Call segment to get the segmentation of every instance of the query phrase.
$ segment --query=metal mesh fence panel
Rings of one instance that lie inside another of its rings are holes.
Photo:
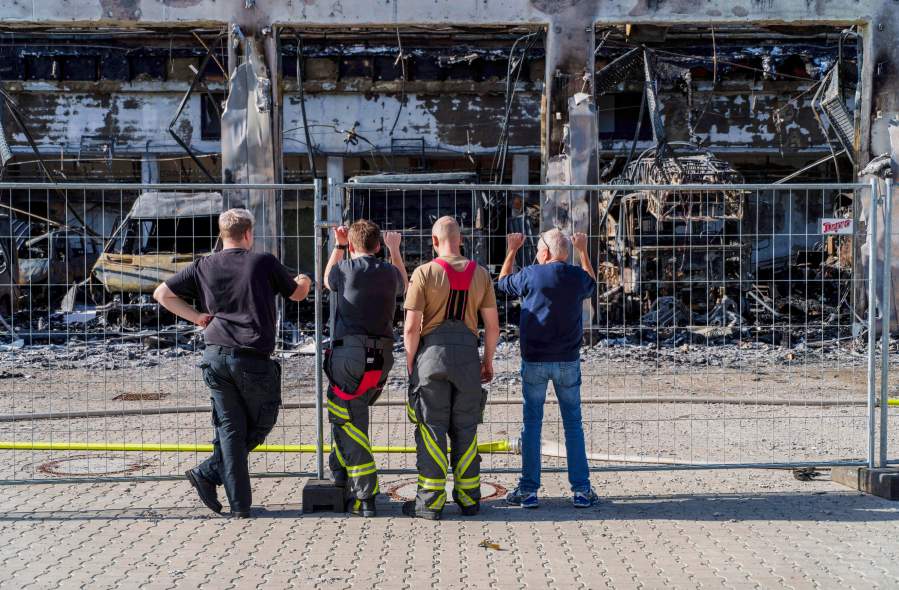
[[[429,230],[438,217],[452,215],[463,229],[463,251],[497,276],[504,257],[508,232],[525,234],[515,270],[535,263],[542,227],[585,233],[598,279],[597,291],[581,308],[585,330],[581,352],[583,429],[592,470],[829,465],[865,461],[868,450],[869,361],[873,359],[866,326],[871,282],[865,274],[869,224],[861,212],[870,193],[868,185],[536,186],[347,183],[317,194],[313,185],[274,185],[258,188],[229,185],[34,185],[0,184],[0,412],[0,481],[9,482],[40,480],[174,478],[203,459],[212,438],[208,391],[197,366],[204,346],[199,329],[160,311],[150,296],[159,282],[217,247],[217,215],[225,206],[248,204],[257,214],[257,242],[276,252],[288,269],[312,275],[328,259],[327,227],[365,217],[403,235],[402,247],[409,272],[433,257]],[[330,312],[326,290],[320,300],[320,337],[316,338],[315,299],[281,305],[276,358],[282,363],[282,409],[265,451],[251,454],[251,471],[259,475],[316,473],[316,348],[327,344]],[[484,452],[483,471],[518,471],[521,458],[515,453],[522,425],[518,300],[498,295],[502,332],[480,442],[499,452]],[[414,472],[414,434],[405,414],[407,383],[402,342],[398,337],[393,371],[371,415],[371,434],[379,469],[388,474]],[[550,385],[541,448],[545,470],[565,470],[565,432]],[[397,328],[403,316],[397,301]]]
[[[585,232],[598,278],[597,292],[582,308],[586,336],[581,352],[583,425],[590,464],[593,470],[828,465],[864,461],[868,436],[866,425],[868,344],[865,318],[869,285],[858,253],[865,243],[866,226],[858,214],[867,185],[763,185],[524,187],[350,183],[344,185],[341,223],[362,217],[401,233],[408,270],[433,258],[429,228],[444,214],[456,218],[463,230],[463,253],[487,267],[495,278],[504,257],[507,232],[525,233],[525,244],[517,256],[517,269],[535,263],[541,228]],[[522,428],[522,392],[517,326],[521,311],[518,300],[499,295],[502,333],[481,441],[516,440]],[[411,445],[412,435],[400,405],[407,394],[400,356],[383,398],[390,406],[372,410],[376,439]],[[544,468],[565,470],[565,432],[551,392],[543,425],[542,450]],[[484,470],[518,470],[519,458],[514,454],[485,455]],[[406,458],[389,456],[382,462],[392,468],[412,467]]]
[[[160,309],[151,296],[157,285],[183,268],[220,247],[217,216],[228,206],[248,206],[256,213],[256,243],[276,252],[291,270],[312,274],[312,185],[299,185],[253,188],[211,185],[36,185],[6,184],[0,189],[2,249],[0,299],[4,321],[0,358],[0,442],[4,449],[0,478],[7,481],[112,478],[178,477],[207,456],[212,437],[209,394],[198,366],[204,345],[200,329]],[[313,303],[287,303],[281,305],[276,358],[283,364],[282,410],[277,426],[268,439],[270,445],[298,445],[314,430],[313,412],[307,408],[315,398],[311,380],[314,325],[311,312]],[[265,452],[251,454],[251,471],[261,474],[311,471],[312,453]]]

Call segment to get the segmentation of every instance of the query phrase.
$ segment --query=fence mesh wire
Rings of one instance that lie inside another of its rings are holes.
[[[585,339],[582,354],[583,424],[591,467],[596,470],[719,466],[831,464],[864,460],[867,446],[866,403],[868,349],[865,331],[869,284],[863,271],[866,223],[860,213],[868,189],[861,185],[678,187],[613,186],[560,188],[348,183],[330,191],[330,211],[341,211],[339,224],[365,217],[401,234],[408,271],[433,257],[429,228],[442,214],[456,217],[463,229],[465,253],[497,275],[504,257],[506,233],[524,233],[527,241],[517,257],[518,268],[534,263],[541,227],[585,232],[599,281],[596,293],[584,306]],[[217,215],[226,205],[249,204],[257,211],[259,237],[291,270],[312,274],[316,254],[314,210],[328,203],[308,185],[279,186],[264,193],[234,192],[234,186],[109,186],[57,187],[6,184],[0,188],[0,314],[6,324],[0,340],[0,478],[5,481],[156,477],[177,477],[204,458],[212,437],[208,393],[197,366],[204,345],[199,330],[159,310],[150,296],[159,281],[217,247]],[[268,445],[315,444],[315,302],[283,304],[276,355],[283,368],[281,415]],[[519,302],[500,295],[501,338],[480,442],[515,441],[522,419],[518,337]],[[397,339],[395,368],[372,414],[371,439],[375,446],[412,447],[415,441],[404,411],[406,386],[401,338]],[[315,472],[315,455],[280,451],[252,454],[250,470],[258,474]],[[542,450],[546,469],[565,470],[565,436],[552,393],[545,414]],[[414,471],[414,455],[400,452],[377,454],[378,467],[389,472]],[[484,470],[515,471],[521,463],[515,452],[484,455]],[[108,450],[82,448],[85,443],[140,446]],[[187,445],[187,452],[172,452],[171,444]]]
[[[866,447],[866,343],[864,333],[867,284],[858,253],[865,241],[865,228],[858,218],[862,187],[850,185],[807,188],[742,185],[656,188],[638,186],[510,189],[482,186],[345,184],[342,222],[364,217],[404,234],[404,253],[409,269],[432,258],[430,227],[439,216],[453,215],[463,228],[463,251],[497,275],[504,256],[507,232],[525,233],[526,241],[517,258],[517,268],[535,263],[541,226],[587,233],[591,259],[600,278],[596,296],[584,305],[585,346],[582,350],[583,421],[588,453],[593,469],[654,467],[829,464],[863,459]],[[517,326],[520,302],[500,295],[501,339],[487,417],[478,436],[483,441],[518,437],[521,426],[521,386]],[[565,436],[559,412],[549,405],[544,422],[542,449],[545,467],[565,469]],[[411,440],[400,409],[375,411],[374,423],[395,440]],[[515,455],[486,456],[485,469],[515,470],[519,464]],[[385,398],[399,402],[405,396],[404,379],[397,373]]]

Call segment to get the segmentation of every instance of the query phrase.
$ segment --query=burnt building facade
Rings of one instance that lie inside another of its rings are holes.
[[[899,17],[890,0],[757,2],[534,0],[417,3],[410,0],[311,1],[103,0],[69,3],[24,0],[0,7],[0,86],[2,90],[3,182],[80,181],[222,183],[340,181],[386,174],[459,174],[482,183],[574,185],[595,183],[715,181],[851,182],[874,156],[899,150],[890,144],[891,121],[899,119]],[[847,203],[847,194],[783,203],[774,195],[751,199],[735,192],[739,212],[655,211],[635,193],[546,192],[492,200],[485,218],[520,218],[530,209],[534,228],[557,226],[594,235],[597,254],[606,264],[610,288],[628,289],[641,262],[635,231],[653,233],[645,223],[691,224],[734,257],[761,265],[795,261],[814,245],[778,237],[842,213],[863,219],[865,203]],[[2,200],[37,217],[111,237],[137,201],[140,191],[90,192],[63,199],[53,192],[9,189]],[[311,196],[307,191],[283,200],[270,192],[237,190],[224,201],[244,203],[258,211],[283,210],[262,223],[268,234],[311,235]],[[311,269],[310,245],[275,241],[264,244],[298,269]],[[698,156],[714,170],[704,176],[683,172]],[[765,227],[734,228],[750,218]],[[518,227],[505,221],[486,233]],[[757,236],[732,241],[733,234]]]

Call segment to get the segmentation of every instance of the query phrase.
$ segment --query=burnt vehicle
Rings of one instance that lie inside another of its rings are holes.
[[[89,275],[103,248],[102,240],[98,237],[88,235],[84,230],[73,228],[58,228],[48,231],[45,224],[30,224],[29,233],[38,235],[28,238],[22,235],[18,241],[18,284],[31,306],[55,306],[71,285],[82,281]]]
[[[212,254],[218,240],[218,216],[223,210],[223,196],[219,193],[144,192],[138,198],[94,265],[91,278],[102,286],[102,295],[94,299],[103,303],[99,311],[106,312],[108,320],[115,320],[119,314],[147,320],[158,313],[158,306],[152,299],[152,292],[158,285],[200,257]]]
[[[600,258],[599,271],[606,288],[598,297],[599,311],[612,321],[621,321],[650,312],[659,317],[659,304],[676,310],[680,304],[686,312],[660,314],[673,318],[683,316],[686,323],[692,323],[692,314],[699,314],[698,321],[706,321],[729,300],[740,300],[748,274],[749,241],[745,239],[741,230],[748,193],[741,190],[672,190],[662,188],[631,191],[626,189],[603,191],[598,201]],[[613,88],[627,79],[639,75],[643,78],[644,97],[654,145],[627,163],[612,184],[671,185],[722,185],[743,183],[743,177],[729,163],[690,143],[668,141],[658,102],[655,54],[647,48],[635,48],[619,57],[596,74],[597,92]]]
[[[352,177],[345,191],[342,219],[347,223],[360,218],[366,218],[378,224],[383,231],[398,231],[403,234],[404,259],[411,270],[434,257],[431,240],[431,228],[436,220],[447,215],[455,218],[461,227],[463,239],[462,253],[488,268],[500,263],[493,254],[498,251],[500,257],[504,251],[491,246],[491,236],[502,236],[505,229],[499,210],[487,192],[466,186],[478,182],[477,173],[469,172],[452,173],[384,174]],[[445,189],[378,187],[364,186],[373,184],[453,184],[459,188]],[[364,185],[357,188],[354,184]]]
[[[708,313],[722,297],[739,298],[750,267],[746,261],[749,245],[741,230],[747,192],[739,190],[691,190],[687,191],[658,189],[633,191],[603,191],[598,207],[602,218],[601,251],[605,254],[600,266],[600,272],[605,282],[606,292],[623,293],[626,303],[622,312],[647,312],[659,297],[673,296],[694,313]],[[658,147],[645,151],[630,164],[616,182],[624,184],[739,184],[743,178],[728,163],[687,144],[673,144],[667,147],[670,155],[660,156]]]

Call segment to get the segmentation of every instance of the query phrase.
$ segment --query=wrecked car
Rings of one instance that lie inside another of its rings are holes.
[[[52,306],[63,295],[70,285],[84,280],[96,262],[103,247],[102,241],[98,237],[90,236],[82,230],[71,228],[57,229],[47,232],[42,226],[37,232],[32,228],[31,233],[38,233],[37,236],[22,240],[18,247],[18,283],[27,296],[32,305],[44,303]]]
[[[223,210],[223,196],[219,193],[144,192],[138,197],[130,211],[105,247],[92,270],[93,279],[101,284],[105,294],[106,308],[118,308],[123,314],[133,311],[157,311],[157,307],[151,298],[152,291],[161,283],[200,257],[212,253],[218,241],[218,216]]]
[[[741,230],[746,198],[745,190],[723,190],[677,191],[660,189],[631,191],[602,191],[598,209],[603,219],[600,244],[603,255],[600,266],[606,292],[625,295],[625,302],[624,314],[645,313],[660,296],[673,296],[697,313],[707,313],[718,299],[728,294],[739,299],[749,266],[742,263],[747,255],[749,245]],[[743,178],[728,163],[690,145],[677,144],[678,153],[660,154],[657,148],[646,150],[627,167],[617,182],[624,184],[739,184]]]

